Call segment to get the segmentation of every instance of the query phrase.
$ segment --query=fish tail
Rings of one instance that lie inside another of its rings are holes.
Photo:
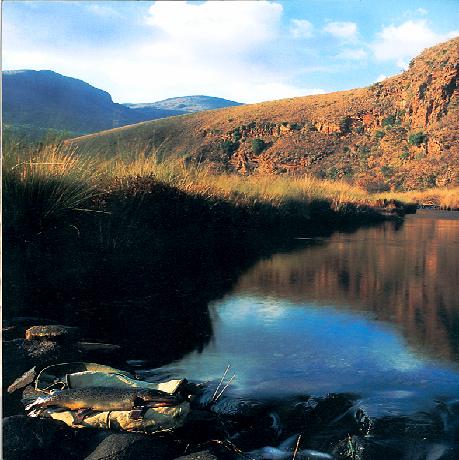
[[[43,397],[39,397],[34,401],[26,406],[24,410],[28,411],[37,407],[42,407],[47,400],[47,398]]]

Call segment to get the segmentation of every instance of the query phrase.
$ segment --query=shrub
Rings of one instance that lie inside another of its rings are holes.
[[[232,135],[233,141],[235,142],[239,141],[242,137],[242,135],[241,131],[239,127],[238,127],[234,129]]]
[[[383,138],[385,134],[384,132],[385,131],[380,130],[376,131],[375,135],[375,139],[379,139],[378,140]]]
[[[419,147],[422,144],[427,140],[427,137],[425,133],[421,131],[411,134],[409,137],[408,142],[411,146],[412,145]]]
[[[393,172],[392,168],[388,166],[383,166],[380,168],[381,172],[385,178],[392,176]]]
[[[261,139],[259,138],[255,138],[257,139],[253,139],[251,143],[253,153],[257,155],[259,154],[267,148],[267,144]]]
[[[350,116],[346,116],[341,119],[339,123],[339,127],[342,134],[346,134],[351,132],[352,124],[352,119]]]
[[[408,150],[404,150],[400,155],[400,159],[405,160],[407,160],[409,157],[409,152]]]
[[[221,146],[222,149],[226,155],[231,155],[238,149],[239,145],[239,143],[237,142],[233,142],[229,140],[224,140],[226,141],[222,141]]]
[[[391,115],[383,119],[382,124],[383,127],[391,127],[395,125],[396,123],[396,117],[395,115]]]

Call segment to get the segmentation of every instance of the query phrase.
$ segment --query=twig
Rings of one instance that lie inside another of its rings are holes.
[[[228,363],[228,365],[214,393],[211,400],[212,402],[215,401],[215,398],[220,388],[227,373],[231,366]]]
[[[215,401],[217,401],[223,393],[225,390],[231,383],[236,377],[236,375],[235,373],[223,388],[220,393],[219,393],[215,399]]]
[[[299,434],[293,454],[292,460],[295,460],[299,447],[300,442],[301,438],[301,434]]]

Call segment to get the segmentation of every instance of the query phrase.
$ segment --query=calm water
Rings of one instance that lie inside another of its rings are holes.
[[[409,216],[401,227],[389,222],[375,228],[363,229],[351,234],[338,233],[327,239],[306,240],[303,248],[293,253],[275,255],[258,263],[241,276],[233,290],[223,298],[209,305],[214,329],[212,341],[200,352],[192,352],[180,360],[162,368],[161,373],[183,376],[200,381],[219,379],[228,364],[237,376],[229,390],[234,396],[255,397],[289,396],[301,394],[323,395],[329,392],[350,392],[360,396],[364,405],[372,415],[407,413],[424,408],[434,401],[459,398],[459,213],[421,211],[415,216]]]

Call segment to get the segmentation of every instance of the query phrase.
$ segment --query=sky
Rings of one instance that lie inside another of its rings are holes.
[[[215,96],[248,103],[343,90],[368,85],[404,70],[412,58],[425,48],[459,35],[459,0],[318,0],[252,1],[25,1],[3,0],[2,5],[2,66],[4,70],[23,69],[46,69],[83,80],[110,93],[115,102],[152,102],[171,97],[199,94]]]

